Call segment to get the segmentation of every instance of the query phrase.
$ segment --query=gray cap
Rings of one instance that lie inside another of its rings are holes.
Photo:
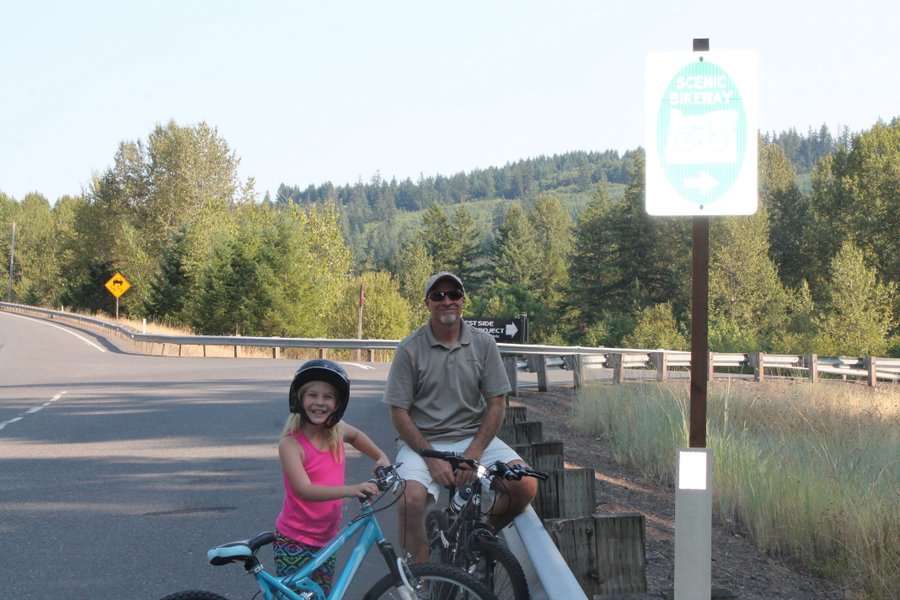
[[[455,283],[464,294],[465,290],[461,279],[456,275],[450,272],[442,271],[432,276],[428,281],[425,288],[425,297],[427,298],[432,289],[440,280],[449,279]]]

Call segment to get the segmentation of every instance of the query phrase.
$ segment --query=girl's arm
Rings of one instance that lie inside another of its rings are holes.
[[[353,485],[333,486],[320,485],[312,483],[303,465],[305,455],[303,449],[293,437],[283,437],[279,444],[279,455],[283,471],[290,486],[299,497],[308,501],[325,501],[346,498],[361,498],[368,494],[373,495],[378,494],[378,488],[374,483],[365,482]]]
[[[348,424],[341,422],[344,442],[349,444],[375,461],[375,467],[385,467],[391,465],[390,461],[384,452],[364,433],[360,430]]]

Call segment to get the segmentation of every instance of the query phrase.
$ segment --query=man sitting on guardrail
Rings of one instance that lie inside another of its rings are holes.
[[[454,472],[445,460],[421,458],[418,451],[425,449],[456,451],[487,465],[498,460],[513,464],[525,462],[505,443],[496,436],[505,416],[505,396],[511,388],[496,342],[491,335],[468,326],[461,318],[465,299],[465,290],[460,277],[448,272],[440,272],[431,277],[425,287],[425,304],[430,314],[429,321],[398,344],[388,377],[384,400],[390,406],[392,421],[399,435],[397,462],[401,462],[400,475],[408,482],[404,498],[398,503],[399,525],[399,542],[412,557],[413,562],[425,562],[428,556],[424,517],[429,497],[437,500],[442,486],[461,485],[472,477],[472,473]],[[525,478],[521,481],[506,481],[492,510],[491,525],[498,529],[505,526],[528,506],[538,489],[534,478]]]

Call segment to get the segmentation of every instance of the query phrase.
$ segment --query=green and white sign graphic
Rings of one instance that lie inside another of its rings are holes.
[[[755,57],[748,53],[707,53],[650,54],[647,65],[647,122],[646,209],[651,215],[726,215],[753,214],[757,205],[757,130],[756,115],[757,91]]]

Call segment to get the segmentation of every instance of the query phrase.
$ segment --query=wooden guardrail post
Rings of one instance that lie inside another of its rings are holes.
[[[546,355],[541,354],[539,355],[533,355],[534,363],[537,375],[538,390],[542,392],[548,391]]]
[[[533,503],[535,510],[542,519],[548,519],[570,517],[576,517],[593,513],[596,506],[595,485],[595,470],[588,468],[573,468],[550,472],[547,480],[542,482],[538,487],[538,491]]]
[[[554,520],[544,524],[582,588],[590,598],[596,595],[616,597],[627,594],[646,592],[645,528],[643,515],[639,513],[622,513],[618,514],[596,514],[575,518]]]
[[[575,389],[581,389],[584,384],[584,376],[582,355],[580,354],[573,355],[573,369],[574,385]]]
[[[518,397],[518,376],[517,357],[514,355],[508,355],[503,357],[503,360],[511,388],[512,388],[508,395],[514,397]]]
[[[650,359],[651,363],[656,369],[658,381],[666,381],[668,372],[668,353],[663,351],[664,352],[650,352]]]
[[[863,357],[863,364],[867,374],[867,382],[870,387],[873,387],[877,385],[877,361],[875,357],[869,356]]]
[[[803,358],[803,363],[808,371],[808,378],[811,383],[816,383],[818,380],[818,369],[817,364],[818,358],[816,354],[806,354]]]
[[[607,364],[612,370],[613,382],[616,384],[621,384],[624,379],[624,355],[621,353],[611,353],[607,355]]]
[[[754,381],[759,382],[763,382],[765,379],[765,374],[764,370],[765,366],[765,352],[755,352],[750,354],[751,364],[754,369]]]

